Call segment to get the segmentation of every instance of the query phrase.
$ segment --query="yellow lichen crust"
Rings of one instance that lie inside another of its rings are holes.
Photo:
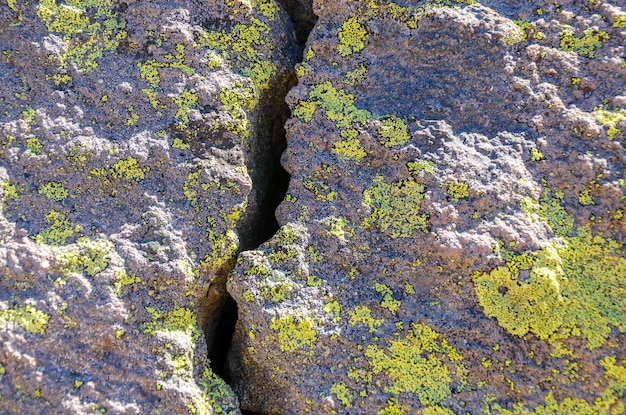
[[[365,48],[365,40],[367,39],[368,33],[366,29],[355,17],[351,17],[344,22],[338,32],[339,43],[337,49],[340,55],[344,57],[360,51]]]
[[[196,313],[188,308],[180,307],[167,312],[151,307],[145,307],[145,310],[152,315],[152,321],[148,322],[144,324],[144,333],[155,334],[160,331],[167,331],[182,332],[190,337],[194,343],[200,338],[201,332],[198,326],[196,318]]]
[[[381,122],[377,133],[382,137],[382,142],[387,148],[404,144],[409,140],[410,136],[408,132],[408,128],[404,120],[394,116],[384,118]]]
[[[49,182],[45,184],[40,186],[38,190],[38,193],[43,195],[50,200],[59,201],[59,202],[65,200],[69,196],[69,192],[61,183],[57,182]]]
[[[0,310],[0,328],[4,329],[8,322],[14,323],[18,325],[28,332],[41,335],[45,334],[50,316],[27,303],[24,307],[15,306],[14,308],[6,310]]]
[[[63,265],[64,272],[68,274],[73,273],[84,273],[92,277],[101,272],[108,267],[110,261],[109,256],[115,246],[109,241],[100,239],[94,240],[85,237],[81,237],[75,242],[79,249],[65,250],[61,252],[57,255],[56,260]]]
[[[551,341],[570,336],[585,336],[588,349],[600,348],[607,339],[613,326],[621,332],[626,332],[626,261],[624,257],[622,244],[614,240],[593,234],[589,228],[579,228],[576,236],[564,238],[562,244],[553,244],[532,254],[531,266],[521,266],[514,256],[509,262],[517,266],[500,267],[488,273],[476,274],[474,278],[476,293],[486,315],[497,319],[498,324],[514,335],[521,336],[532,333],[541,339]],[[528,275],[524,280],[521,275]]]
[[[61,35],[63,40],[66,44],[66,49],[58,58],[61,66],[65,67],[71,63],[75,63],[79,69],[88,72],[98,67],[97,61],[102,57],[104,52],[113,51],[118,47],[120,40],[124,39],[127,35],[124,30],[126,22],[117,20],[117,15],[114,11],[115,3],[111,0],[67,0],[59,4],[56,0],[40,0],[36,15],[46,26],[49,32]],[[87,9],[93,9],[95,13],[87,15]]]
[[[262,48],[265,44],[267,35],[272,31],[267,23],[259,19],[252,17],[249,25],[238,23],[229,31],[205,31],[198,40],[200,44],[208,48],[219,52],[224,62],[241,69],[243,75],[251,78],[258,89],[262,91],[269,87],[269,81],[276,72],[276,65],[261,52]],[[267,5],[265,18],[271,21],[276,7],[272,2],[262,2]]]
[[[299,317],[297,321],[293,314],[277,318],[272,321],[269,328],[277,332],[281,352],[293,352],[297,350],[303,349],[311,355],[313,352],[312,347],[317,338],[317,332],[312,321],[305,317]]]
[[[605,371],[604,377],[608,384],[604,391],[590,403],[587,399],[566,397],[561,400],[557,400],[554,396],[553,392],[549,392],[544,399],[544,403],[530,410],[523,402],[515,403],[511,409],[506,409],[496,403],[491,406],[490,414],[505,415],[575,415],[622,414],[626,413],[626,405],[624,401],[624,397],[626,390],[626,358],[620,364],[616,364],[617,360],[614,356],[606,356],[599,362]]]
[[[561,32],[560,49],[566,52],[574,52],[582,56],[590,58],[596,58],[596,51],[602,47],[602,43],[607,41],[609,38],[609,34],[604,31],[600,31],[593,29],[586,29],[581,37],[576,37],[570,28],[568,26]]]
[[[617,108],[613,110],[597,109],[593,111],[593,115],[596,119],[602,126],[606,128],[606,133],[609,139],[613,139],[622,133],[621,129],[617,129],[618,125],[626,126],[626,109]]]
[[[446,188],[446,192],[453,202],[458,202],[460,199],[465,198],[470,196],[469,187],[468,183],[462,182],[446,182],[445,184]]]
[[[440,339],[440,335],[429,327],[420,323],[412,323],[409,332],[404,338],[388,341],[388,348],[382,348],[373,344],[368,346],[365,353],[374,374],[384,373],[390,382],[385,391],[397,396],[406,393],[416,394],[421,406],[437,408],[452,394],[451,386],[453,382],[461,383],[465,381],[464,369],[461,355],[444,339]]]
[[[425,187],[412,180],[403,180],[399,182],[390,184],[386,183],[381,175],[377,175],[369,188],[363,192],[363,204],[370,206],[373,210],[370,216],[362,221],[362,227],[369,227],[376,223],[382,231],[388,232],[391,238],[405,238],[411,236],[414,231],[418,230],[427,231],[426,215],[420,212],[419,208],[424,196]]]
[[[71,223],[69,219],[62,212],[52,209],[45,216],[45,220],[48,222],[49,226],[38,233],[35,237],[35,242],[56,246],[65,244],[67,239],[73,236],[81,230],[81,226]]]

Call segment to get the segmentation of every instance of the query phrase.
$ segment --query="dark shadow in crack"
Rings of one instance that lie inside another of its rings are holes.
[[[284,198],[288,189],[290,176],[281,164],[281,157],[287,145],[286,140],[285,123],[291,115],[289,108],[285,101],[285,96],[297,83],[295,64],[290,73],[284,74],[279,84],[259,100],[265,103],[266,107],[258,123],[265,131],[264,143],[257,150],[266,153],[260,155],[257,162],[261,163],[264,177],[253,177],[259,197],[258,204],[258,211],[244,229],[240,229],[241,243],[240,249],[244,251],[258,248],[262,243],[270,239],[280,228],[275,216],[275,211]],[[227,359],[238,316],[237,304],[226,291],[226,280],[235,263],[226,266],[218,272],[207,293],[206,297],[198,301],[199,319],[207,341],[208,354],[212,370],[230,385],[232,380]],[[277,0],[289,15],[295,31],[300,51],[303,51],[309,34],[317,22],[317,16],[313,15],[312,0]],[[242,415],[261,415],[254,412],[242,411]]]

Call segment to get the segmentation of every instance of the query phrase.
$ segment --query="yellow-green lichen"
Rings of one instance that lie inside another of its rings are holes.
[[[6,327],[6,323],[10,322],[18,325],[28,332],[41,335],[45,334],[50,316],[27,303],[24,307],[18,307],[17,304],[14,308],[6,310],[0,310],[0,327],[4,329]]]
[[[308,190],[314,194],[317,200],[325,202],[331,202],[335,200],[337,196],[337,192],[331,190],[329,186],[325,183],[315,180],[303,180],[303,187]]]
[[[26,148],[31,154],[38,155],[42,153],[43,147],[38,137],[34,136],[28,136],[30,137],[26,137]]]
[[[305,101],[300,101],[296,107],[294,108],[293,115],[301,119],[306,122],[310,122],[316,109],[316,105],[315,102]]]
[[[391,116],[383,118],[378,129],[378,133],[382,138],[381,142],[387,147],[391,147],[405,144],[410,138],[407,125],[406,125],[405,121],[395,116]]]
[[[113,179],[117,179],[134,180],[138,182],[144,179],[146,173],[151,169],[148,167],[141,167],[138,162],[134,157],[128,157],[128,158],[119,160],[110,168],[109,173]]]
[[[344,162],[349,161],[354,161],[358,162],[362,160],[367,154],[365,150],[361,144],[360,140],[354,138],[350,139],[342,140],[334,142],[331,151],[339,160]]]
[[[37,124],[36,120],[35,119],[36,115],[36,111],[32,107],[28,107],[20,113],[20,117],[24,122],[27,126],[27,127],[31,127]],[[26,129],[29,130],[28,128]]]
[[[393,298],[393,292],[391,288],[384,284],[380,283],[375,283],[374,288],[378,293],[382,295],[382,299],[381,304],[382,307],[387,309],[395,315],[397,311],[401,305],[401,301]]]
[[[242,74],[252,79],[256,88],[262,91],[270,87],[269,82],[276,72],[276,66],[268,56],[264,56],[262,50],[271,31],[270,27],[262,20],[252,17],[248,25],[240,23],[234,25],[230,31],[205,31],[198,40],[199,44],[221,53],[221,59],[232,66],[241,70]],[[274,20],[274,13],[277,7],[273,2],[263,1],[260,7],[262,15],[270,20]]]
[[[202,388],[203,398],[202,407],[206,408],[206,414],[216,415],[225,414],[233,414],[238,412],[238,404],[234,393],[225,381],[215,374],[209,368],[205,368],[197,381],[198,385]]]
[[[126,271],[119,271],[115,272],[115,276],[114,289],[117,296],[121,298],[122,296],[122,290],[126,287],[131,287],[136,284],[142,282],[140,277],[127,274]]]
[[[151,334],[155,334],[160,331],[182,332],[189,336],[194,343],[199,339],[201,332],[197,324],[195,313],[191,310],[187,308],[181,307],[166,312],[152,307],[145,307],[146,311],[151,314],[152,320],[144,324],[144,333]]]
[[[545,158],[544,154],[535,147],[533,147],[530,149],[531,157],[531,161],[534,162],[540,161],[545,159]]]
[[[235,256],[239,246],[239,239],[236,233],[232,229],[228,229],[224,234],[216,235],[210,228],[207,232],[208,238],[213,244],[213,248],[211,254],[204,257],[200,264],[204,268],[216,272],[224,269],[225,265],[226,266],[235,262]]]
[[[17,13],[17,17],[16,21],[11,24],[14,25],[20,25],[23,19],[23,15],[22,10],[19,9],[16,4],[18,0],[7,0],[7,4],[10,9],[14,12]]]
[[[405,415],[406,411],[396,398],[390,398],[387,402],[387,406],[377,411],[377,415]]]
[[[294,115],[306,122],[310,121],[318,106],[324,111],[327,118],[335,123],[343,139],[335,142],[331,150],[341,161],[359,161],[367,155],[358,138],[358,131],[353,128],[353,124],[357,123],[363,125],[372,117],[368,110],[358,109],[354,104],[355,98],[352,94],[348,94],[343,90],[338,90],[328,81],[327,81],[312,87],[309,93],[309,99],[305,101],[300,101],[294,109]]]
[[[599,31],[596,29],[586,29],[581,37],[576,37],[570,27],[566,27],[560,34],[560,49],[566,52],[574,52],[582,56],[590,58],[596,58],[596,51],[602,47],[603,42],[606,42],[609,38],[609,34],[605,31]]]
[[[405,23],[409,29],[415,29],[418,27],[419,17],[419,13],[416,14],[412,9],[408,7],[400,6],[392,2],[387,4],[387,9],[389,13],[395,21],[396,20]]]
[[[344,22],[338,32],[339,43],[337,49],[340,55],[344,57],[360,51],[365,47],[365,42],[368,36],[368,33],[366,29],[355,17],[351,17]]]
[[[190,147],[190,145],[186,143],[182,140],[180,138],[176,138],[173,140],[172,147],[173,148],[178,149],[182,151],[188,150]]]
[[[554,196],[551,196],[551,191],[546,188],[538,202],[528,197],[521,200],[522,210],[532,216],[537,215],[541,220],[545,221],[557,236],[565,237],[571,234],[574,230],[574,220],[564,207],[563,202],[564,194],[559,191],[554,192]]]
[[[351,402],[355,397],[350,393],[350,389],[342,382],[333,384],[329,390],[330,394],[334,395],[347,409],[353,406]]]
[[[336,89],[329,80],[311,87],[308,99],[299,101],[293,111],[293,115],[309,123],[318,108],[322,109],[327,118],[335,124],[339,131],[341,139],[334,142],[331,151],[340,161],[361,161],[367,154],[359,138],[360,134],[357,125],[365,126],[372,118],[372,114],[368,111],[355,106],[356,99],[354,95],[347,93],[342,89]],[[401,145],[407,142],[410,137],[405,121],[393,115],[381,116],[377,134],[381,137],[381,143],[389,147]]]
[[[451,387],[453,382],[464,382],[464,369],[461,355],[445,339],[441,340],[440,335],[429,327],[419,323],[412,323],[409,333],[403,338],[396,340],[389,340],[386,349],[373,344],[368,346],[365,353],[374,375],[382,373],[390,380],[389,386],[384,389],[395,396],[408,393],[416,394],[421,405],[427,407],[440,404],[448,399],[452,392]]]
[[[86,237],[79,237],[76,242],[79,250],[67,250],[60,253],[56,256],[56,260],[63,265],[66,273],[84,273],[90,276],[94,276],[108,267],[110,260],[110,255],[114,247],[112,242],[101,239],[93,240]]]
[[[58,4],[56,0],[40,0],[37,10],[37,16],[46,26],[49,32],[59,34],[62,38],[66,45],[64,52],[57,57],[61,66],[66,67],[71,63],[75,63],[79,69],[87,72],[95,69],[98,65],[97,61],[103,56],[104,52],[115,51],[120,41],[126,37],[125,22],[117,19],[117,15],[114,11],[115,7],[115,2],[111,0],[67,0]]]
[[[53,209],[48,212],[45,216],[45,220],[49,225],[49,227],[44,229],[35,236],[35,242],[56,246],[65,244],[67,239],[73,236],[81,230],[80,225],[72,224],[65,214]]]
[[[57,182],[48,182],[40,186],[38,190],[38,193],[43,195],[50,200],[59,201],[63,201],[69,196],[69,192],[61,183]]]
[[[426,214],[420,213],[419,208],[424,196],[425,187],[412,180],[404,180],[390,184],[386,183],[381,175],[377,175],[373,180],[372,185],[363,192],[363,204],[370,206],[372,210],[371,215],[363,220],[362,227],[370,227],[376,222],[381,230],[389,233],[392,238],[405,238],[411,236],[414,231],[419,230],[426,231]]]
[[[349,85],[354,85],[361,82],[365,79],[365,75],[367,72],[367,68],[361,62],[355,69],[346,73],[346,78],[345,83]]]
[[[373,333],[384,323],[385,319],[375,319],[371,314],[371,310],[366,306],[362,306],[358,305],[350,313],[349,324],[353,326],[357,324],[363,324],[369,328],[370,333]]]
[[[356,100],[354,95],[346,93],[343,89],[337,90],[329,80],[312,87],[309,93],[309,102],[313,102],[325,111],[327,116],[331,121],[335,122],[338,128],[342,129],[352,127],[353,123],[358,123],[363,125],[372,117],[369,111],[357,108],[354,104]]]
[[[273,330],[277,332],[280,348],[284,352],[293,352],[300,349],[306,349],[311,355],[313,352],[313,347],[318,335],[313,323],[308,317],[298,317],[297,320],[292,314],[273,319],[269,327]]]
[[[9,181],[0,181],[0,191],[3,191],[0,195],[0,201],[4,201],[11,200],[17,201],[19,197],[17,186]]]
[[[129,114],[129,115],[125,123],[126,126],[132,126],[137,125],[139,120],[139,116],[134,110],[134,106],[130,106],[127,110]]]
[[[224,126],[231,132],[238,136],[243,140],[249,137],[251,125],[247,115],[246,110],[251,110],[256,107],[259,98],[256,89],[239,82],[235,82],[229,87],[220,89],[219,99],[224,109],[231,117],[231,121]]]
[[[534,254],[534,260],[527,278],[520,280],[521,271],[502,266],[488,273],[474,275],[474,282],[477,295],[486,315],[497,319],[498,324],[514,335],[523,336],[530,332],[541,339],[553,341],[561,337],[584,336],[587,340],[587,348],[592,349],[602,346],[610,334],[612,326],[626,333],[626,286],[623,281],[626,276],[626,260],[623,255],[623,246],[617,241],[592,234],[588,228],[579,228],[577,236],[565,238],[561,244],[550,245]]]
[[[409,283],[405,283],[404,288],[404,292],[408,295],[415,295],[416,293],[415,287],[411,284]]]
[[[519,41],[525,41],[529,39],[529,35],[536,40],[541,40],[545,37],[544,33],[536,30],[534,25],[530,22],[522,20],[513,20],[513,23],[518,27],[519,33],[509,35],[504,39],[505,43],[510,45]]]
[[[447,182],[445,183],[447,195],[451,198],[453,202],[458,202],[460,199],[470,197],[469,187],[468,183],[460,181],[462,182]]]
[[[544,403],[530,409],[522,402],[513,404],[511,409],[504,408],[497,403],[489,405],[494,412],[489,411],[489,413],[501,415],[597,415],[614,415],[626,413],[626,405],[624,399],[626,388],[626,358],[618,365],[615,356],[606,356],[600,361],[600,365],[605,369],[604,377],[607,382],[607,386],[591,403],[586,399],[566,397],[561,400],[556,399],[551,390],[544,399]]]
[[[606,132],[609,139],[613,139],[623,131],[617,128],[618,125],[626,125],[626,110],[618,108],[617,109],[611,110],[598,109],[594,110],[593,115],[596,119],[602,126],[606,128]]]
[[[612,25],[612,27],[617,28],[626,28],[626,15],[619,15],[618,17],[617,15]]]
[[[294,290],[293,287],[294,287],[292,283],[287,282],[285,283],[274,283],[267,287],[261,290],[261,296],[266,300],[276,303],[287,300],[291,297]]]
[[[458,7],[463,6],[478,5],[480,1],[474,0],[430,0],[426,3],[428,7]]]
[[[586,187],[581,190],[578,194],[578,200],[581,205],[586,206],[590,205],[594,205],[595,203],[591,195],[591,193],[592,189],[590,187]]]
[[[124,159],[121,159],[116,162],[109,168],[90,169],[90,175],[101,180],[104,185],[110,185],[112,181],[122,179],[128,181],[132,181],[141,182],[145,177],[146,173],[150,171],[150,167],[146,166],[141,166],[135,157],[130,156]]]
[[[437,164],[431,161],[427,160],[416,160],[407,163],[407,169],[411,175],[417,175],[422,171],[426,173],[433,174],[436,172]]]
[[[354,231],[349,227],[349,223],[344,217],[340,216],[341,217],[330,217],[324,220],[324,224],[329,228],[328,233],[333,236],[346,243],[348,237],[354,236]]]
[[[172,98],[173,101],[178,108],[175,116],[182,125],[185,125],[189,123],[189,112],[197,105],[198,101],[198,96],[196,92],[188,90],[184,90],[181,94]]]
[[[341,305],[338,301],[334,300],[325,304],[323,308],[323,311],[331,316],[334,322],[338,322],[341,321]]]

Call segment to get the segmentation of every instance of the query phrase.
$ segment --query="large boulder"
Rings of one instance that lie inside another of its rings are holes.
[[[229,358],[233,386],[244,409],[261,413],[431,414],[623,413],[626,384],[626,261],[624,251],[626,186],[624,148],[626,137],[625,55],[626,13],[618,1],[481,1],[413,1],[385,2],[373,1],[315,1],[313,7],[319,19],[309,38],[302,63],[295,69],[300,81],[287,98],[294,116],[287,123],[288,146],[282,162],[292,176],[287,194],[277,213],[281,228],[271,241],[241,255],[227,287],[239,305],[239,318]]]
[[[256,225],[267,197],[273,145],[286,114],[279,109],[289,84],[297,51],[293,29],[285,13],[272,0],[246,1],[45,0],[37,1],[10,0],[0,4],[0,79],[0,374],[0,414],[75,414],[105,412],[120,414],[189,414],[240,413],[236,396],[209,366],[215,348],[223,348],[228,339],[217,339],[220,313],[228,299],[224,284],[238,251],[258,239]]]

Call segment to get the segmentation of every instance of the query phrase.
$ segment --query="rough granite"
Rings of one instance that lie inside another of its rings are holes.
[[[229,361],[233,386],[243,409],[262,414],[625,414],[626,381],[626,259],[625,255],[626,143],[626,9],[621,1],[419,1],[313,1],[313,11],[319,18],[306,44],[303,62],[297,66],[298,84],[287,97],[293,115],[286,125],[288,145],[282,163],[292,176],[287,195],[276,213],[282,228],[269,242],[240,255],[227,286],[240,310]]]
[[[10,0],[0,3],[0,375],[0,414],[197,414],[240,413],[236,395],[210,368],[211,345],[222,340],[213,338],[221,307],[228,298],[223,284],[239,250],[258,238],[252,226],[259,216],[271,171],[269,159],[283,115],[277,110],[287,90],[297,50],[293,29],[286,14],[272,0],[224,1]]]

